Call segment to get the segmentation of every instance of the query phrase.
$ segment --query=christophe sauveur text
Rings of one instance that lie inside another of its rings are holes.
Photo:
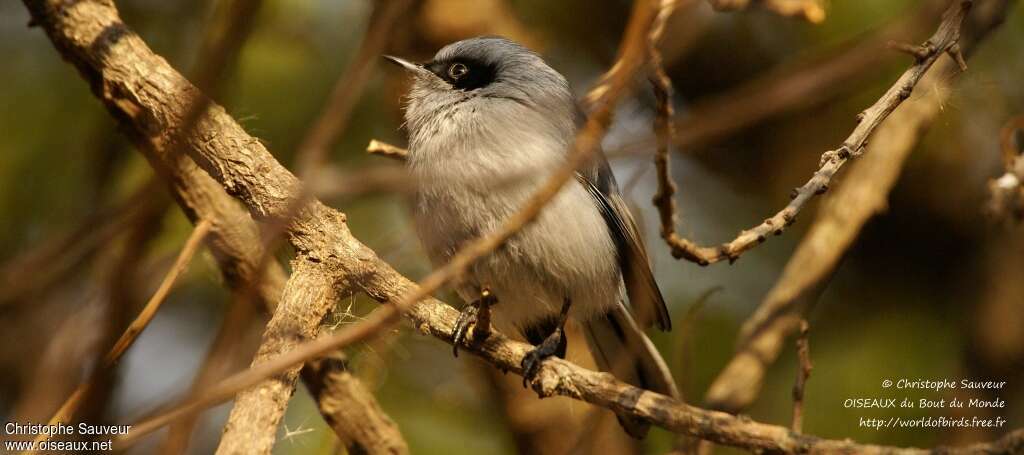
[[[127,434],[130,429],[131,425],[94,425],[83,422],[76,425],[62,423],[50,424],[27,423],[23,424],[15,422],[7,422],[4,427],[5,434],[10,435],[45,435],[49,436],[70,435],[122,435]]]
[[[849,398],[843,401],[844,408],[893,408],[897,407],[910,408],[914,407],[921,408],[1006,408],[1006,401],[998,397],[988,400],[977,398],[971,398],[964,400],[953,398],[948,400],[944,398],[935,399],[923,398],[914,400],[907,398],[900,400],[896,398]],[[1002,390],[1005,386],[1007,381],[979,381],[964,379],[958,381],[947,379],[908,379],[904,378],[894,382],[889,379],[882,380],[882,387],[886,389],[894,388],[908,390],[925,390],[938,391],[959,389],[970,390]]]
[[[3,441],[3,446],[6,452],[36,451],[59,451],[88,452],[111,451],[113,441],[109,438],[97,440],[68,440],[58,437],[63,436],[89,436],[93,439],[97,436],[111,436],[128,434],[131,425],[95,425],[83,422],[76,425],[62,423],[50,424],[7,422],[3,427],[4,434],[8,436],[47,436],[43,441],[10,439]]]

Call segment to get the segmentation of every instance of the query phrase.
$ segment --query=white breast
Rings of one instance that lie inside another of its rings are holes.
[[[452,254],[468,241],[494,231],[510,216],[517,211],[564,159],[565,135],[539,128],[485,125],[468,106],[452,114],[451,121],[437,125],[431,133],[414,137],[411,145],[410,168],[420,185],[415,208],[416,227],[425,248],[436,265],[446,263]],[[605,222],[591,197],[574,179],[543,209],[538,219],[511,239],[505,247],[478,262],[456,288],[464,300],[470,301],[478,297],[481,286],[490,288],[500,302],[494,309],[496,323],[505,329],[522,326],[557,313],[566,297],[573,300],[573,317],[586,317],[618,302],[621,297],[621,279],[614,245]],[[454,131],[445,125],[467,125]],[[525,121],[530,119],[513,115],[505,117]]]

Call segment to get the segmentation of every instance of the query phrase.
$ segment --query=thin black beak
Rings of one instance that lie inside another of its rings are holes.
[[[382,57],[393,63],[406,69],[407,70],[415,72],[419,72],[423,69],[421,65],[415,64],[403,59],[396,57],[388,55],[383,55]]]

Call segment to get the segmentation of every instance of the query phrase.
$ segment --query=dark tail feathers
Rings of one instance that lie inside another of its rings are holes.
[[[600,369],[611,373],[618,378],[632,385],[666,395],[679,398],[678,390],[664,361],[649,339],[641,330],[626,307],[620,303],[604,315],[593,319],[584,323],[585,333],[592,353]],[[650,426],[647,422],[631,417],[619,415],[619,421],[628,434],[637,439],[645,437]]]

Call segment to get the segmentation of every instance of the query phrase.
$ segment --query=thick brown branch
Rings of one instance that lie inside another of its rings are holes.
[[[244,208],[224,192],[221,187],[187,157],[179,157],[179,166],[171,170],[172,175],[185,179],[173,187],[180,202],[190,216],[212,217],[216,222],[211,248],[217,258],[228,285],[237,290],[246,290],[255,283],[257,293],[271,314],[277,306],[287,277],[282,267],[274,260],[260,267],[259,263],[265,255],[259,230]],[[317,404],[325,412],[324,399],[338,405],[342,402],[350,414],[361,413],[366,417],[333,426],[336,430],[362,427],[360,431],[337,435],[340,439],[353,441],[373,453],[387,453],[389,447],[405,446],[398,428],[373,426],[389,419],[377,405],[371,392],[354,378],[305,374],[303,378],[309,387],[330,391],[321,395],[322,400]],[[367,439],[363,437],[377,434],[388,434],[386,439]],[[389,442],[387,447],[376,446],[376,442]],[[337,395],[330,392],[343,391],[349,395]],[[336,379],[344,380],[343,384],[335,384]],[[337,421],[343,416],[328,417]],[[263,272],[257,275],[259,268]]]
[[[671,398],[622,383],[609,374],[587,370],[562,359],[552,359],[545,362],[532,386],[540,396],[563,395],[583,400],[612,410],[637,416],[670,430],[722,444],[746,448],[795,453],[850,453],[925,454],[927,450],[856,444],[850,441],[836,441],[795,434],[786,427],[763,424],[722,412],[710,411],[686,405]],[[237,389],[259,382],[261,378],[300,362],[308,356],[325,353],[342,344],[364,341],[377,333],[371,325],[356,324],[338,334],[344,339],[321,338],[306,345],[310,352],[293,351],[255,367],[244,375],[231,378],[195,401],[155,420],[137,425],[123,442],[128,442],[167,423],[175,418],[229,399]],[[407,315],[418,330],[451,343],[451,334],[459,312],[440,301],[427,299],[409,308]],[[480,344],[464,349],[475,353],[499,369],[520,373],[521,359],[533,346],[510,340],[497,332]],[[408,294],[416,285],[381,262],[378,272],[363,284],[369,294],[383,301]],[[978,444],[957,449],[937,448],[938,453],[1011,453],[1024,447],[1024,430],[1017,430],[992,443]],[[387,305],[374,312],[367,320],[376,320],[391,313]]]
[[[831,441],[809,436],[796,435],[788,428],[754,422],[746,418],[689,406],[671,398],[624,384],[608,374],[587,370],[563,360],[554,359],[545,363],[533,385],[540,396],[562,395],[580,399],[619,412],[624,412],[644,418],[654,424],[675,432],[731,446],[789,453],[919,453],[924,454],[930,451],[856,444],[851,441]],[[451,332],[459,315],[458,311],[440,301],[429,299],[409,309],[407,316],[419,331],[451,343]],[[496,333],[479,345],[468,349],[501,370],[519,373],[520,361],[531,346],[510,340]],[[378,272],[364,286],[369,294],[383,302],[406,293],[416,285],[383,263]],[[1013,453],[1024,448],[1024,430],[1018,430],[995,442],[954,449],[936,448],[934,453]]]
[[[328,423],[342,439],[349,453],[393,454],[397,455],[409,453],[409,449],[398,431],[397,425],[386,415],[375,400],[363,390],[362,382],[349,371],[345,355],[339,351],[324,358],[310,362],[302,369],[302,375],[322,414]],[[370,399],[361,403],[357,400]]]
[[[671,248],[673,256],[706,265],[724,260],[735,261],[740,255],[766,240],[770,235],[780,235],[793,222],[809,200],[826,192],[833,177],[849,159],[862,154],[869,138],[877,127],[906,99],[923,76],[938,58],[959,42],[961,24],[972,4],[973,0],[960,0],[953,3],[943,16],[943,20],[936,31],[922,47],[929,50],[927,55],[917,60],[878,101],[858,116],[858,125],[838,149],[825,152],[822,156],[820,166],[809,181],[794,190],[791,195],[792,201],[782,210],[755,227],[741,232],[734,240],[714,247],[701,246],[678,235],[675,229],[671,198],[664,196],[671,193],[667,162],[659,164],[659,189],[657,202],[661,216],[662,236]],[[659,153],[658,161],[667,160],[667,153]]]
[[[54,2],[28,1],[27,5],[40,25],[44,25],[54,42],[86,77],[114,115],[129,125],[126,129],[148,154],[151,163],[171,180],[177,201],[192,219],[205,218],[214,221],[212,245],[228,283],[238,288],[247,287],[246,283],[257,283],[259,295],[268,303],[279,300],[285,276],[281,268],[272,261],[258,280],[260,259],[264,256],[259,231],[245,210],[225,194],[221,186],[189,159],[174,152],[175,134],[188,130],[192,138],[198,137],[186,125],[193,109],[193,99],[200,94],[161,59],[150,52],[137,36],[128,31],[109,2],[81,2],[71,5]],[[235,123],[233,133],[222,137],[244,147],[258,142],[242,132]],[[195,131],[219,135],[223,130],[209,129],[211,112],[206,110],[202,118],[195,122]],[[213,111],[224,112],[218,106]],[[106,73],[95,68],[106,68]]]
[[[285,286],[280,303],[266,329],[260,347],[252,364],[254,368],[284,353],[290,352],[303,343],[314,338],[316,328],[341,296],[328,275],[316,265],[300,258],[293,261],[294,269]],[[288,402],[292,395],[301,364],[297,364],[279,373],[272,379],[260,382],[257,386],[243,390],[237,396],[217,450],[217,454],[248,454],[269,453],[275,441],[276,431]]]
[[[395,20],[409,4],[409,0],[388,0],[377,3],[356,57],[335,84],[329,101],[305,137],[297,152],[300,171],[307,182],[319,174],[319,169],[329,150],[347,126],[348,120],[375,67],[374,63],[386,42]],[[298,367],[284,374],[282,386],[270,380],[256,389],[243,392],[236,401],[227,422],[217,453],[269,453],[279,424],[294,388]],[[254,364],[295,347],[300,340],[294,340],[297,333],[300,338],[314,337],[323,318],[340,296],[327,293],[320,299],[307,302],[300,300],[274,313],[268,326]],[[258,264],[266,264],[274,261],[273,253],[293,218],[297,217],[313,198],[310,188],[303,187],[302,192],[290,198],[287,208],[275,217],[263,238],[264,254]],[[333,379],[346,383],[310,384],[329,393],[365,392],[353,376],[334,375]],[[380,407],[366,408],[368,403],[376,404],[371,395],[361,393],[362,401],[350,401],[350,397],[334,396],[332,404],[356,408],[353,412],[368,415],[380,414]],[[391,424],[378,430],[396,441],[396,446],[376,447],[380,440],[368,440],[362,450],[387,451],[405,444]],[[374,420],[352,423],[339,420],[350,416],[325,413],[326,418],[337,423],[334,429],[363,428],[380,422]],[[318,272],[316,284],[330,285],[336,281],[330,273]],[[344,441],[356,441],[373,432],[356,435],[338,434]],[[301,254],[296,260],[298,266],[313,266],[316,262],[305,264]],[[342,284],[340,292],[351,292],[350,286]],[[320,410],[331,409],[321,400]],[[268,435],[253,440],[251,434]],[[289,332],[276,331],[281,327],[289,327]],[[297,278],[294,274],[286,288],[291,289],[291,281]]]

